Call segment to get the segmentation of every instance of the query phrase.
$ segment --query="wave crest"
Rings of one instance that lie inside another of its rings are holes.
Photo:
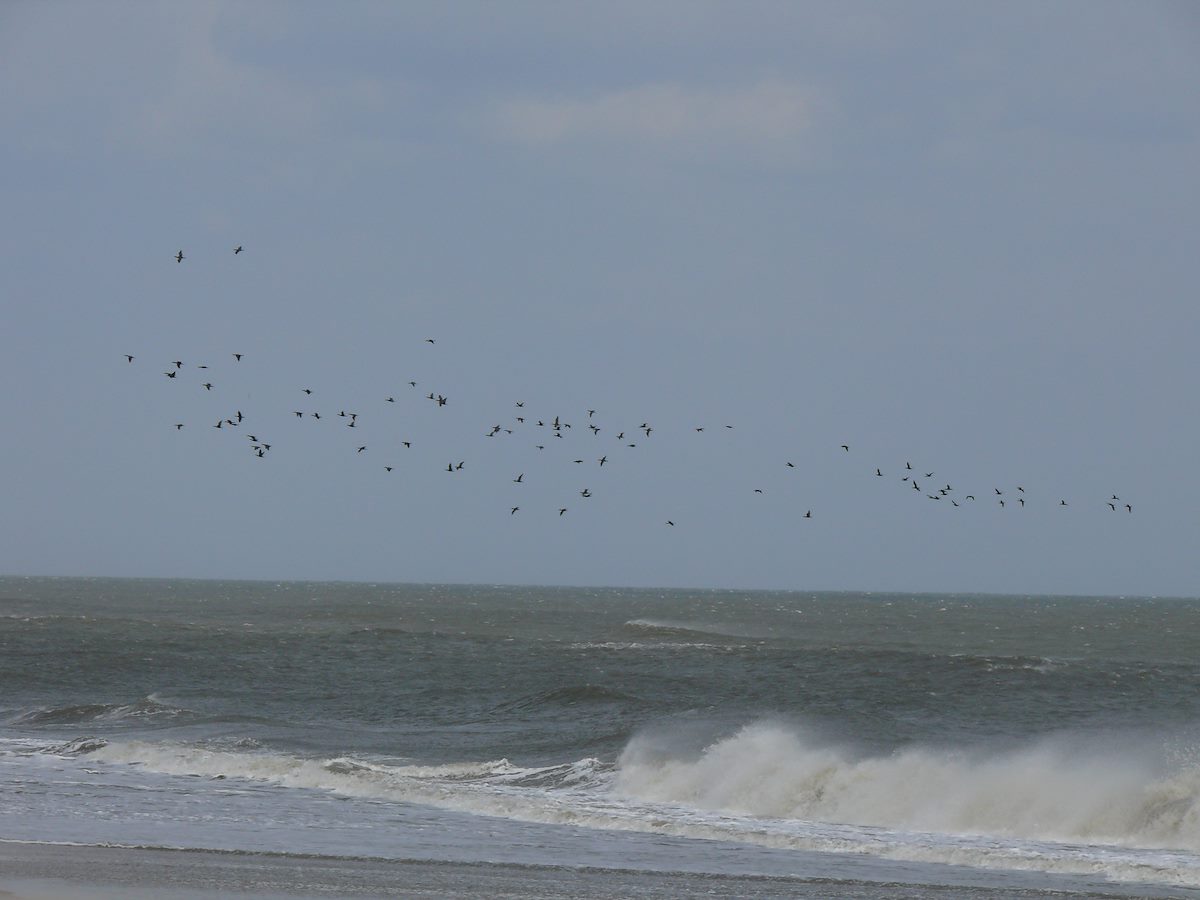
[[[43,726],[76,725],[104,723],[118,723],[123,721],[152,722],[172,721],[196,715],[193,711],[166,703],[152,694],[129,704],[82,704],[31,710],[17,716],[8,724],[22,726]]]
[[[914,747],[886,756],[857,756],[844,748],[818,745],[793,728],[773,723],[755,723],[709,745],[697,756],[675,757],[652,741],[634,738],[619,759],[616,788],[641,801],[678,803],[701,809],[762,817],[774,817],[942,833],[983,834],[1029,839],[1100,842],[1133,846],[1200,850],[1200,767],[1192,766],[1164,773],[1150,760],[1129,752],[1105,754],[1068,740],[1047,740],[1018,749],[988,754]]]

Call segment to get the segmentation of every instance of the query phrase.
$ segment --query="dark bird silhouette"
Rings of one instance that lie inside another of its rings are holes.
[[[906,461],[905,467],[907,471],[912,469],[911,463]]]
[[[233,249],[234,256],[235,255],[239,254],[243,251],[243,247],[240,245]]]
[[[406,448],[411,448],[411,442],[407,441],[402,441],[402,445]]]
[[[1125,509],[1126,507],[1127,512],[1131,513],[1132,511],[1131,504],[1125,504]]]
[[[177,369],[181,368],[184,362],[180,361],[176,360],[177,361],[173,361],[173,364],[176,365]],[[201,368],[205,368],[202,365]]]
[[[181,263],[185,257],[181,250],[179,250],[175,257],[176,263]]]
[[[306,395],[310,395],[313,393],[312,389],[302,389],[303,391]]]
[[[240,362],[241,358],[242,358],[243,354],[239,353],[233,353],[235,360]]]
[[[1116,511],[1116,506],[1112,502],[1108,502],[1107,504],[1110,508],[1111,510]]]
[[[236,413],[236,418],[239,424],[243,421],[243,416],[239,409]]]
[[[386,466],[384,467],[387,472],[391,472],[393,469],[394,468],[390,466]]]
[[[592,495],[589,489],[585,488],[579,493],[583,497],[591,497]]]
[[[435,339],[425,339],[425,342],[430,343],[431,345],[435,343]]]
[[[204,386],[207,390],[211,391],[213,385],[210,383],[203,383],[203,388]]]
[[[182,423],[175,423],[175,428],[176,426],[177,430],[181,430],[184,426],[184,424]]]
[[[514,479],[513,480],[514,483],[522,483],[523,479],[523,473],[521,473]]]
[[[558,511],[559,516],[562,516],[567,510],[567,508],[560,508]]]
[[[842,444],[841,447],[844,451],[848,452],[849,448],[849,446],[845,444]]]
[[[510,509],[510,515],[516,514],[514,513],[519,510],[519,506],[516,506]]]
[[[607,460],[607,456],[605,455],[598,459],[598,461],[600,466],[603,466]]]
[[[395,402],[394,397],[388,396],[385,400],[385,402],[390,402],[394,403]]]
[[[168,371],[164,373],[168,378],[176,378],[176,371]]]
[[[803,518],[807,519],[811,519],[812,515],[811,510],[807,510]]]
[[[877,468],[875,473],[877,477],[882,477],[882,473],[880,469],[878,468]]]
[[[364,446],[362,446],[358,447],[356,452],[359,453],[363,452],[366,448],[365,444]]]
[[[126,354],[127,361],[130,363],[134,360],[135,356]]]
[[[674,528],[675,524],[672,520],[667,520],[665,524]]]
[[[462,470],[464,466],[464,461],[459,461],[456,466],[456,470]]]
[[[969,500],[973,501],[976,499],[974,495],[967,495],[964,500]]]
[[[762,489],[754,489],[754,492],[759,494],[763,494],[764,493]]]
[[[930,473],[925,473],[924,477],[929,478],[934,477],[932,476],[936,473],[932,472],[928,472]]]
[[[1060,506],[1064,507],[1068,505],[1065,499],[1061,499],[1060,502]]]
[[[790,468],[795,468],[795,464],[789,461],[785,465]]]

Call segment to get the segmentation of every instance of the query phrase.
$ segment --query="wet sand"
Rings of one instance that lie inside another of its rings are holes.
[[[818,880],[715,876],[686,873],[650,873],[618,870],[293,856],[274,854],[101,847],[0,841],[0,896],[24,900],[150,900],[195,900],[225,895],[261,898],[396,897],[414,898],[485,897],[503,900],[546,900],[550,898],[768,898],[801,897],[870,898],[1030,897],[1030,892],[874,884]]]

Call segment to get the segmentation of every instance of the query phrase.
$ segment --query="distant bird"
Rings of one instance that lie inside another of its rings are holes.
[[[514,479],[513,480],[514,483],[522,483],[523,479],[523,474],[525,473],[521,473]]]
[[[674,528],[675,524],[672,520],[667,520],[665,524]]]
[[[458,470],[462,470],[464,466],[464,461],[459,461],[454,469]]]
[[[878,468],[877,468],[875,473],[877,477],[882,477],[882,473],[880,469]]]
[[[1021,486],[1017,486],[1017,490],[1020,492],[1024,493],[1025,491],[1025,489]]]
[[[387,472],[391,472],[394,468],[391,466],[386,466],[384,467]]]
[[[841,447],[844,451],[848,452],[849,448],[850,447],[846,444],[842,444]]]
[[[1111,510],[1116,511],[1116,506],[1112,502],[1108,502],[1107,504],[1110,508]]]
[[[1005,502],[1002,498],[1000,501],[999,499],[999,504],[1002,508],[1005,506]]]
[[[411,442],[407,441],[401,441],[402,445],[406,448],[411,448]]]
[[[243,354],[239,353],[233,353],[235,360],[240,362],[241,359]]]
[[[236,418],[239,423],[243,422],[243,416],[240,410],[236,412]]]
[[[567,508],[560,508],[558,511],[559,516],[562,516],[567,510]]]
[[[974,495],[967,495],[964,500],[969,500],[973,501],[976,499]]]
[[[173,364],[177,367],[175,368],[179,369],[182,367],[183,363],[182,361],[176,360],[177,361],[173,361]],[[200,368],[204,368],[203,366]]]
[[[310,395],[313,393],[312,389],[302,389],[303,391],[306,395]]]
[[[795,468],[795,464],[789,461],[785,465],[790,468]]]
[[[930,473],[925,473],[924,477],[929,478],[934,477],[932,476],[936,473],[932,472],[928,472]]]
[[[583,497],[591,497],[592,495],[589,489],[585,488],[579,493]]]
[[[1022,498],[1018,498],[1019,504],[1020,502],[1021,507],[1024,507],[1026,501]]]
[[[435,343],[435,339],[425,339],[425,342],[430,343],[431,345]]]
[[[451,473],[455,470],[452,463],[448,463],[446,471]]]
[[[134,360],[135,356],[126,354],[127,361],[130,363]]]
[[[203,383],[203,387],[207,390],[211,391],[213,385],[210,383]]]
[[[168,378],[176,378],[177,372],[175,371],[168,371],[164,373]]]
[[[764,493],[762,489],[754,489],[754,492],[759,494],[763,494]]]
[[[598,461],[600,466],[603,466],[607,460],[607,456],[605,455],[598,459]]]
[[[176,263],[180,263],[185,258],[183,254],[181,248],[175,256]]]
[[[510,515],[516,514],[514,513],[519,510],[520,506],[514,506],[516,507],[512,507],[510,511]]]
[[[1125,506],[1127,512],[1131,513],[1132,511],[1131,505],[1127,503]]]
[[[233,249],[234,256],[235,255],[239,254],[243,251],[243,247],[240,245]]]
[[[365,444],[364,446],[362,446],[358,447],[356,452],[359,453],[363,452],[366,448]]]
[[[1061,499],[1060,502],[1060,506],[1064,507],[1068,505],[1065,499]]]
[[[184,426],[184,424],[182,423],[175,423],[175,428],[176,426],[177,430],[181,430]]]
[[[1003,493],[1000,489],[996,488],[994,488],[995,494],[999,496],[1003,494]]]
[[[385,402],[390,402],[394,403],[395,402],[394,397],[388,396],[390,397],[385,398]]]
[[[812,515],[811,510],[807,510],[803,518],[810,519],[812,518]]]
[[[905,466],[906,470],[911,470],[912,468],[911,463],[906,461]]]

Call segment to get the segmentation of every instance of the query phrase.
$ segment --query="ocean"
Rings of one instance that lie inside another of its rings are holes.
[[[1200,602],[1180,599],[9,577],[0,578],[0,843],[232,852],[294,859],[418,864],[435,893],[445,863],[447,896],[462,865],[520,874],[529,896],[643,896],[770,896],[1200,896]],[[400,885],[374,884],[379,895],[400,892]]]

